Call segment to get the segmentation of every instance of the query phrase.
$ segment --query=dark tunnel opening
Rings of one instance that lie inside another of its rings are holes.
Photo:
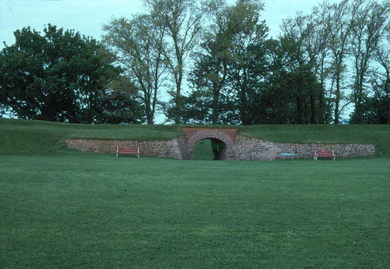
[[[218,139],[214,138],[206,138],[199,140],[194,146],[192,155],[192,159],[197,160],[226,160],[226,151],[227,147],[225,143],[222,141]]]

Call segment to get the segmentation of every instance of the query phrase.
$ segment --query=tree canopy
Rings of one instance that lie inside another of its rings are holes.
[[[118,78],[121,70],[112,65],[115,59],[100,43],[93,39],[83,36],[73,31],[61,29],[49,24],[43,31],[43,34],[27,27],[15,32],[15,44],[5,47],[0,54],[0,99],[3,106],[11,108],[18,118],[87,123],[98,122],[132,122],[137,121],[139,117],[135,113],[119,116],[117,109],[128,109],[136,105],[128,97],[112,88],[108,88],[109,83]]]

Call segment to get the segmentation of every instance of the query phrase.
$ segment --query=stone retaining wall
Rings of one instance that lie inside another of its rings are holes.
[[[270,142],[254,138],[249,138],[241,136],[237,136],[233,150],[234,154],[233,159],[240,160],[273,160],[279,158],[279,153],[295,153],[298,158],[313,158],[314,151],[318,149],[327,149],[334,150],[336,154],[336,158],[343,157],[348,158],[373,156],[375,153],[375,145],[369,144],[331,144],[333,145],[325,144],[304,144],[282,143],[278,143]]]
[[[237,135],[234,143],[229,150],[227,157],[230,160],[273,160],[278,159],[280,153],[295,153],[298,158],[313,158],[314,151],[317,149],[330,149],[334,150],[336,154],[336,158],[344,157],[348,158],[373,156],[375,153],[375,146],[364,144],[335,144],[331,145],[313,144],[274,143],[254,138],[250,138]],[[179,159],[188,159],[188,152],[192,152],[193,148],[189,148],[189,144],[183,136],[174,139],[165,141],[121,140],[104,140],[82,139],[69,139],[65,141],[68,148],[82,151],[106,153],[115,153],[118,145],[140,146],[141,155]]]
[[[167,158],[182,159],[182,154],[180,150],[180,143],[177,139],[169,140],[154,141],[134,140],[105,140],[83,139],[66,139],[65,142],[68,148],[72,149],[86,152],[107,153],[116,153],[117,146],[121,145],[134,146],[139,146],[141,155],[159,157]]]

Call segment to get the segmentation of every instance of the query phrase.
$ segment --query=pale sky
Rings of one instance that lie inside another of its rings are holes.
[[[102,32],[102,25],[108,23],[111,18],[124,16],[129,17],[133,14],[143,12],[143,0],[0,0],[0,49],[3,48],[3,40],[9,45],[14,44],[13,32],[18,29],[28,26],[38,31],[42,31],[48,23],[67,29],[73,29],[79,32],[83,35],[91,36],[96,39],[100,39]],[[297,11],[310,12],[313,6],[317,5],[323,0],[264,0],[265,6],[262,17],[267,23],[271,30],[270,34],[276,36],[279,32],[279,27],[283,19],[289,17],[294,16]],[[234,0],[229,1],[234,3]]]

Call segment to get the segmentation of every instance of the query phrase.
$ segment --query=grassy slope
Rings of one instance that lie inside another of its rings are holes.
[[[90,125],[57,123],[40,121],[14,120],[10,120],[0,119],[0,154],[39,154],[54,153],[64,151],[64,147],[62,143],[58,143],[67,138],[124,139],[139,139],[148,140],[171,139],[180,135],[180,126],[165,126],[159,125],[155,126],[135,125],[128,126],[120,125]],[[377,147],[377,155],[380,156],[390,157],[390,125],[342,125],[338,126],[332,125],[260,125],[256,126],[243,126],[238,128],[241,135],[263,139],[276,142],[307,143],[352,143],[375,144]]]
[[[50,153],[64,153],[65,149],[63,141],[68,138],[114,139],[139,139],[148,140],[171,139],[180,134],[179,128],[175,126],[157,126],[134,125],[129,126],[121,125],[96,125],[68,124],[42,121],[12,120],[0,119],[0,154],[35,154],[44,155]]]
[[[390,213],[388,209],[390,193],[389,175],[390,165],[388,159],[374,159],[323,161],[304,160],[300,161],[255,162],[182,161],[147,158],[116,158],[102,154],[75,154],[54,156],[0,156],[0,268],[94,268],[219,268],[223,269],[256,268],[362,268],[390,268]]]

